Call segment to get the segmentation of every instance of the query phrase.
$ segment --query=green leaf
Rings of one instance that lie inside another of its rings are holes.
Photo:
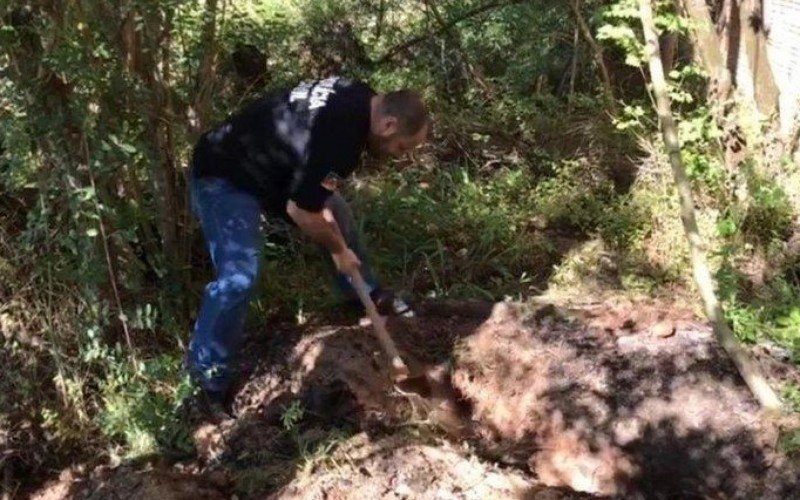
[[[737,229],[738,229],[736,224],[731,218],[723,219],[717,223],[717,231],[720,236],[724,237],[728,237],[736,233]]]

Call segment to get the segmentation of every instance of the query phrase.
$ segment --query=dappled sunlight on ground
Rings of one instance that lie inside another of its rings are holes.
[[[390,327],[412,368],[449,364],[455,389],[453,404],[465,409],[465,431],[454,434],[431,418],[430,409],[399,393],[390,381],[386,360],[369,329],[350,325],[308,325],[303,329],[273,329],[268,337],[255,332],[242,361],[243,382],[233,405],[238,418],[217,425],[205,424],[194,429],[198,457],[170,466],[156,462],[84,473],[51,486],[49,499],[88,494],[93,498],[147,498],[159,492],[165,498],[183,498],[181,491],[193,491],[199,499],[235,493],[241,498],[319,498],[348,498],[354,495],[377,498],[581,498],[581,494],[672,497],[791,498],[796,492],[797,464],[777,450],[778,425],[764,417],[732,365],[716,343],[708,328],[686,308],[658,300],[609,302],[607,308],[595,304],[555,304],[536,299],[526,305],[514,303],[448,302],[421,304],[417,319],[390,321]]]

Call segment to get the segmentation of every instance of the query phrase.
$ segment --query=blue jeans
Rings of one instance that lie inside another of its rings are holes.
[[[191,338],[187,360],[190,374],[207,391],[224,394],[231,384],[230,363],[243,341],[243,329],[249,302],[257,282],[263,237],[260,225],[262,209],[258,199],[221,177],[191,178],[190,191],[192,209],[201,226],[216,274],[216,278],[206,286],[201,306]],[[360,242],[349,205],[336,193],[328,199],[326,206],[330,208],[349,246],[362,259],[362,272],[370,288],[377,286],[374,277],[367,263],[366,252]],[[340,291],[347,296],[355,295],[347,277],[340,274],[335,278]]]

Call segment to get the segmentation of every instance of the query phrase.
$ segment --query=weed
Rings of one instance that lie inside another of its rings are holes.
[[[779,441],[779,447],[786,453],[792,455],[800,454],[800,429],[796,428],[786,430],[782,432]],[[793,384],[788,384],[783,391],[783,400],[792,412],[800,413],[800,386]]]
[[[180,404],[194,389],[188,377],[182,373],[180,358],[165,355],[157,358],[141,361],[135,364],[115,358],[107,361],[111,368],[99,389],[103,403],[103,410],[100,417],[101,429],[106,436],[124,445],[125,457],[130,458],[161,452],[170,455],[186,455],[194,449],[189,430],[177,412]]]
[[[295,435],[298,433],[298,425],[305,415],[305,411],[300,400],[295,400],[286,407],[284,409],[281,415],[281,421],[285,430]]]

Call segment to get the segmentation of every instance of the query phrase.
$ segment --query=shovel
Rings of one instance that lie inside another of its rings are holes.
[[[354,271],[351,277],[353,286],[369,317],[380,343],[386,354],[390,357],[391,363],[392,375],[394,382],[400,382],[409,378],[410,372],[407,366],[400,355],[386,327],[386,319],[378,313],[377,308],[369,294],[367,285],[359,271]]]
[[[457,403],[457,394],[448,373],[440,367],[432,370],[423,370],[421,375],[411,376],[409,368],[401,357],[397,348],[386,327],[386,318],[381,316],[368,292],[368,288],[359,271],[355,271],[351,276],[352,284],[370,319],[381,346],[390,358],[393,381],[397,390],[405,396],[417,401],[427,408],[430,421],[434,421],[449,432],[458,435],[462,434],[465,424]]]

